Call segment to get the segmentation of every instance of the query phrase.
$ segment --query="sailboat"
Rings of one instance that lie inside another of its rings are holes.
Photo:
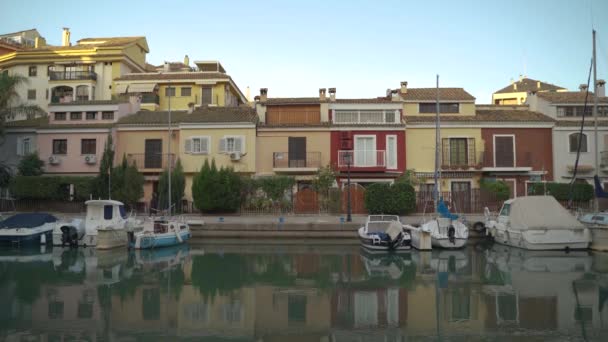
[[[151,220],[144,222],[143,229],[139,231],[129,233],[129,247],[136,249],[150,249],[160,247],[165,247],[178,245],[183,243],[191,237],[190,228],[187,222],[182,219],[178,219],[171,216],[172,214],[171,179],[172,161],[169,153],[168,178],[168,189],[167,193],[168,199],[168,207],[166,213],[167,217],[162,216],[156,217]],[[168,101],[168,151],[171,151],[171,140],[172,136],[171,119],[171,96],[169,92]]]
[[[412,246],[418,249],[431,249],[431,247],[450,249],[455,249],[464,247],[468,239],[469,232],[465,224],[460,221],[458,215],[451,213],[447,205],[439,195],[441,160],[439,152],[439,148],[441,139],[440,124],[439,101],[439,75],[437,75],[436,116],[436,133],[435,156],[434,185],[433,198],[435,205],[435,210],[433,218],[423,223],[419,227],[409,226],[405,227],[410,229],[412,237]],[[430,247],[428,243],[428,237],[430,234]]]

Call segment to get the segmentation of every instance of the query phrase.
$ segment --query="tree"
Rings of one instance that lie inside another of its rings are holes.
[[[45,115],[45,112],[40,107],[33,105],[23,104],[17,91],[19,87],[29,83],[28,79],[26,77],[19,75],[10,75],[4,72],[0,72],[0,136],[3,136],[4,132],[4,124],[10,114],[21,111],[29,114],[33,114],[34,117],[40,115]]]
[[[321,207],[326,209],[329,207],[330,199],[330,190],[336,182],[336,174],[329,164],[327,166],[319,168],[315,178],[312,183],[314,190],[321,195],[320,197]]]
[[[22,176],[38,176],[42,175],[44,171],[43,168],[45,163],[39,157],[37,152],[34,152],[23,157],[20,161],[18,165],[18,174]]]
[[[108,134],[108,137],[104,146],[104,151],[100,163],[99,173],[95,181],[93,192],[94,196],[98,198],[110,198],[110,194],[108,192],[109,188],[110,176],[111,178],[110,172],[112,171],[115,151],[114,150],[113,143],[111,134]]]
[[[404,215],[414,211],[416,203],[415,191],[412,185],[403,182],[390,185],[385,183],[376,183],[371,185],[366,189],[365,198],[365,205],[370,214],[381,214]]]
[[[420,180],[417,177],[414,169],[407,169],[401,176],[396,179],[396,183],[404,183],[409,184],[412,186],[416,186],[420,184]]]
[[[180,159],[178,159],[172,171],[171,178],[171,202],[175,209],[171,209],[181,214],[181,202],[184,196],[185,186],[185,177]],[[168,208],[168,186],[169,176],[167,168],[160,176],[158,188],[159,204],[161,209]]]
[[[134,162],[130,166],[124,154],[121,164],[114,168],[113,167],[112,173],[111,198],[123,202],[128,207],[133,208],[143,196],[144,177],[138,170]]]
[[[498,201],[503,201],[509,199],[510,195],[510,189],[507,183],[503,181],[499,180],[489,179],[481,179],[480,184],[480,188],[494,195]]]
[[[206,159],[201,169],[193,180],[192,193],[194,204],[199,211],[204,212],[234,212],[238,210],[240,206],[241,191],[242,183],[239,175],[231,168],[222,167],[219,171],[213,159],[210,165]]]

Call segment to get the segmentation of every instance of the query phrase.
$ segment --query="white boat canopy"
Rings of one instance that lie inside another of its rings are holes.
[[[508,214],[511,228],[515,230],[552,229],[585,229],[585,226],[580,222],[552,196],[523,196],[505,202],[505,206],[510,206],[507,208],[502,208],[508,210]]]

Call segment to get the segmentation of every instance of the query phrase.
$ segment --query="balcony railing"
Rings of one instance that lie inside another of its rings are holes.
[[[142,94],[142,96],[141,103],[148,104],[156,104],[158,105],[160,103],[159,96],[155,94],[145,93],[147,94]]]
[[[92,71],[49,71],[50,80],[97,80],[97,74]]]
[[[338,153],[338,167],[342,168],[348,166],[350,161],[350,168],[369,168],[386,167],[385,150],[339,150]]]
[[[471,144],[463,151],[458,151],[454,150],[448,146],[444,146],[442,149],[442,166],[445,170],[445,168],[470,168],[477,167],[481,168],[484,161],[483,152],[476,153],[475,148],[473,144]]]
[[[601,151],[600,154],[600,162],[601,162],[600,166],[603,168],[608,168],[608,151]]]
[[[173,169],[175,162],[175,154],[159,153],[137,153],[133,154],[127,154],[127,160],[129,164],[135,163],[136,167],[140,170],[150,170],[148,171],[166,169],[170,164]]]
[[[266,116],[266,123],[270,125],[279,125],[302,124],[316,124],[320,123],[320,111],[269,111]]]
[[[319,168],[321,165],[321,152],[306,152],[304,156],[296,155],[285,152],[273,152],[273,168]]]

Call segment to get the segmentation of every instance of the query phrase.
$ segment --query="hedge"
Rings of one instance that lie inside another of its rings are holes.
[[[93,177],[57,176],[17,176],[10,180],[9,189],[13,197],[17,199],[55,200],[64,201],[70,200],[69,195],[69,185],[74,184],[74,196],[73,200],[78,201],[88,200],[91,196]]]
[[[547,195],[551,195],[560,201],[565,201],[569,200],[570,190],[571,185],[568,183],[551,183],[530,183],[528,189],[528,195],[541,195],[545,194],[545,188]],[[577,202],[582,201],[588,201],[594,199],[594,190],[593,186],[587,183],[574,183],[573,196],[572,200]]]
[[[415,190],[410,184],[398,182],[394,184],[378,183],[370,185],[366,190],[365,195],[365,206],[370,214],[382,214],[405,215],[414,211],[416,203]]]

